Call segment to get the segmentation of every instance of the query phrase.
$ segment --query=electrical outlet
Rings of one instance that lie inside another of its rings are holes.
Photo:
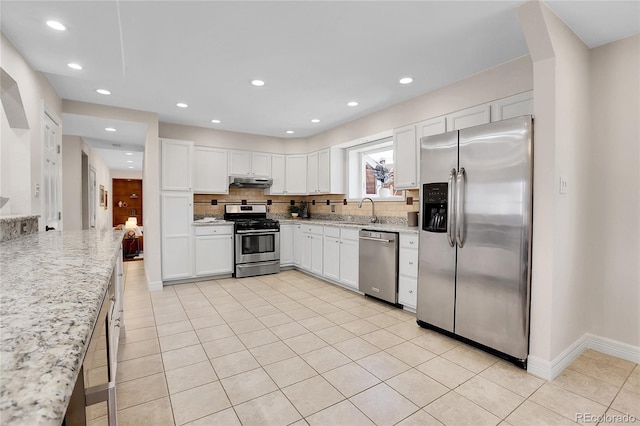
[[[559,190],[560,194],[567,194],[568,192],[568,182],[566,176],[560,176],[559,186]]]
[[[334,213],[336,212],[336,207],[335,205],[331,205],[331,212]]]

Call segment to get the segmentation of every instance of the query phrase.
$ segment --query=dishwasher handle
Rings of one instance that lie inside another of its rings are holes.
[[[396,241],[394,240],[386,239],[374,238],[368,237],[364,237],[360,236],[359,239],[361,240],[376,241],[374,242],[388,243]]]

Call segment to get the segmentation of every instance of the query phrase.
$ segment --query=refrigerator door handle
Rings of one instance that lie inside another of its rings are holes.
[[[457,197],[456,202],[456,214],[455,218],[456,224],[456,238],[457,244],[459,248],[463,248],[464,244],[464,226],[465,228],[464,219],[464,195],[466,187],[466,177],[465,170],[462,166],[458,172],[456,182]]]
[[[453,216],[455,209],[456,181],[456,170],[457,169],[453,168],[450,173],[448,181],[447,220],[447,234],[448,240],[450,247],[455,247],[455,239],[454,235],[455,229],[455,219]]]

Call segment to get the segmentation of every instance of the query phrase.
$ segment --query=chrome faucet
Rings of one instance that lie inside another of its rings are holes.
[[[378,219],[377,218],[375,215],[375,205],[373,199],[369,197],[366,197],[362,199],[359,204],[359,208],[362,208],[363,203],[366,199],[367,200],[371,201],[372,207],[372,212],[371,223],[376,223]]]

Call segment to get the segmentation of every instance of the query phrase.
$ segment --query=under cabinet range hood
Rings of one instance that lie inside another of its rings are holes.
[[[259,188],[263,189],[271,187],[273,180],[269,178],[247,177],[239,177],[229,176],[229,186],[241,188]]]

